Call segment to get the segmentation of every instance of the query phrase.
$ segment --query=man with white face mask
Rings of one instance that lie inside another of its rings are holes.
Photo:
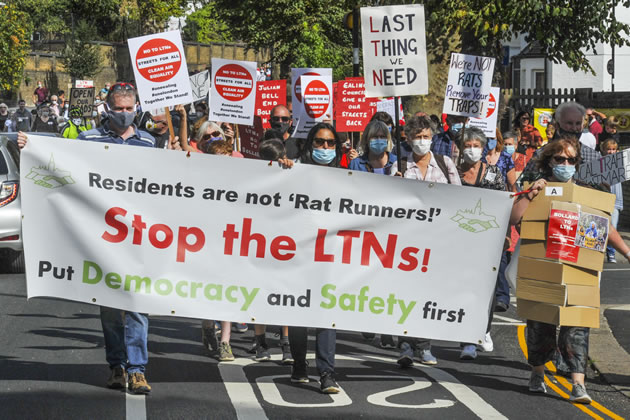
[[[413,151],[408,159],[402,159],[404,175],[397,171],[397,176],[429,182],[454,184],[455,185],[462,185],[455,165],[449,157],[435,154],[430,151],[433,137],[436,131],[436,127],[429,117],[425,116],[413,116],[406,123],[404,130],[407,137],[407,143]],[[415,356],[420,363],[427,365],[437,365],[437,359],[431,354],[431,341],[427,339],[402,336],[398,340],[400,355],[397,363],[405,369],[413,365]]]

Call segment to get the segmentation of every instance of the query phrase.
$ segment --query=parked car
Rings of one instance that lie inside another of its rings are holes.
[[[19,172],[20,164],[20,152],[17,144],[2,133],[0,137],[0,268],[1,272],[20,273],[24,272],[24,262],[22,232],[22,220],[20,190],[20,176]]]

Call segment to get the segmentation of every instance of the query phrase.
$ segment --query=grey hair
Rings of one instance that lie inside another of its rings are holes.
[[[569,110],[575,110],[580,113],[582,119],[586,115],[586,111],[585,107],[578,103],[574,101],[568,101],[570,102],[565,102],[559,105],[556,109],[554,117],[555,121],[561,121],[564,114]]]
[[[462,149],[464,144],[468,141],[476,140],[480,141],[482,148],[486,148],[485,147],[487,143],[487,139],[485,135],[482,130],[476,127],[467,127],[462,130],[463,135],[461,139],[461,143]]]
[[[430,129],[432,136],[436,134],[436,125],[430,118],[426,116],[414,116],[408,119],[405,124],[404,131],[408,139],[412,139],[421,131],[426,129]]]
[[[221,135],[222,138],[225,139],[225,135],[224,132],[219,125],[214,122],[210,121],[205,121],[199,128],[196,134],[195,139],[200,142],[202,138],[206,133],[209,128],[211,132],[218,131]]]
[[[360,145],[363,151],[367,154],[369,147],[369,141],[374,137],[382,135],[386,135],[388,141],[388,145],[386,151],[389,152],[392,150],[393,146],[392,138],[390,133],[389,128],[384,122],[378,120],[374,120],[369,122],[366,127],[361,138]]]
[[[512,138],[516,140],[518,138],[515,132],[511,131],[507,131],[503,133],[502,136],[504,140],[508,138]]]

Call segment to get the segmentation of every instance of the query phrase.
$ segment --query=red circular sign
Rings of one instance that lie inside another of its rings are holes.
[[[315,72],[307,72],[298,77],[295,83],[294,90],[294,94],[296,98],[299,102],[302,102],[301,89],[301,76],[320,76],[320,74]]]
[[[215,75],[214,82],[215,87],[220,96],[229,101],[240,101],[249,96],[253,89],[253,79],[249,71],[241,65],[235,64],[227,64],[218,69]]]
[[[304,94],[304,108],[310,117],[317,118],[323,116],[328,108],[330,101],[330,91],[324,82],[320,80],[314,80],[305,87]]]
[[[486,118],[488,118],[495,112],[497,105],[496,100],[493,94],[491,92],[489,95],[488,109],[487,113]]]
[[[182,61],[181,54],[177,46],[170,41],[165,39],[157,38],[145,42],[139,49],[136,55],[136,67],[140,74],[147,80],[153,82],[162,82],[167,81],[174,77],[178,72],[181,66]]]

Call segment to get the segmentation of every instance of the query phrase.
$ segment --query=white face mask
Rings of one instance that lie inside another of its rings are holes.
[[[482,148],[472,147],[468,147],[470,148],[465,148],[463,151],[463,155],[465,163],[473,164],[477,162],[481,159],[482,152]]]
[[[414,153],[420,156],[423,156],[427,154],[430,150],[432,144],[432,140],[428,139],[424,139],[426,140],[412,140],[411,142],[411,146]]]

